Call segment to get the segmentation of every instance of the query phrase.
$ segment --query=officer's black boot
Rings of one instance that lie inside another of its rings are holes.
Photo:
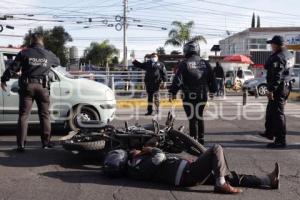
[[[18,145],[17,150],[16,148],[17,152],[25,152],[25,146],[19,145]]]
[[[50,141],[50,136],[46,135],[45,135],[41,137],[42,139],[42,148],[45,149],[50,149],[55,147],[55,144],[54,143]]]
[[[55,147],[55,144],[53,142],[49,141],[44,143],[43,142],[42,148],[45,149],[50,149]]]
[[[147,109],[147,113],[144,115],[147,116],[152,115],[153,110],[152,105],[148,105]]]
[[[16,150],[18,151],[16,152],[25,152],[26,141],[25,140],[23,144],[19,143],[18,142],[18,146]]]

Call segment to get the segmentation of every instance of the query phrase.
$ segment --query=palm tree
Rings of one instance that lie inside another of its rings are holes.
[[[183,47],[184,44],[190,41],[203,42],[207,43],[206,42],[206,40],[203,35],[202,37],[201,35],[192,36],[191,33],[194,26],[194,21],[189,21],[188,23],[184,23],[177,21],[173,21],[171,25],[174,27],[174,28],[170,30],[169,35],[168,33],[169,38],[165,43],[165,45],[172,45],[178,47]]]

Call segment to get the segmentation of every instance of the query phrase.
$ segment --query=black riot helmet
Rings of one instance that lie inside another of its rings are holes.
[[[183,48],[183,52],[186,58],[187,57],[188,57],[192,55],[200,55],[200,48],[199,43],[194,41],[189,41],[191,42],[186,43]]]
[[[125,174],[127,165],[128,155],[126,151],[119,149],[120,150],[115,150],[111,151],[106,155],[104,163],[104,173],[111,177],[113,177],[115,178],[123,176]]]

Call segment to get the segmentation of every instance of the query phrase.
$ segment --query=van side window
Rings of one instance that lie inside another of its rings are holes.
[[[49,75],[48,75],[51,82],[59,82],[59,79],[57,75],[51,70],[50,69]]]

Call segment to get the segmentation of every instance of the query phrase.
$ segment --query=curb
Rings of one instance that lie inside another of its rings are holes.
[[[123,99],[125,100],[117,100],[117,107],[118,109],[127,108],[135,108],[137,107],[142,108],[146,108],[148,106],[147,99],[133,99],[127,100]],[[182,101],[181,99],[177,99],[170,103],[168,99],[161,99],[160,102],[160,107],[182,107]]]

